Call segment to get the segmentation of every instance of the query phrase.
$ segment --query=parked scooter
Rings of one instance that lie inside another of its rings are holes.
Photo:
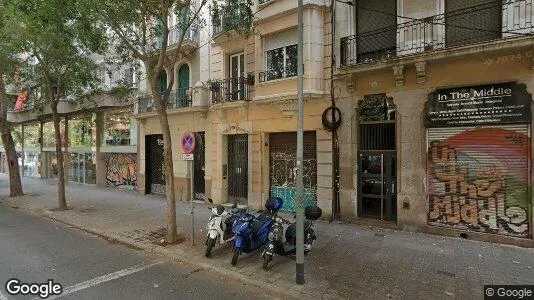
[[[284,256],[296,254],[296,222],[291,222],[279,216],[274,216],[275,224],[273,225],[269,234],[269,243],[262,253],[263,261],[263,268],[268,269],[269,262],[270,262],[275,254]],[[313,228],[314,222],[315,220],[319,219],[322,214],[322,210],[316,206],[309,206],[305,208],[305,215],[306,219],[304,223],[304,251],[306,254],[311,250],[313,242],[316,238]],[[285,243],[283,239],[284,236],[283,231],[283,224],[289,225],[285,233]]]
[[[212,214],[209,219],[206,227],[207,229],[207,234],[205,256],[210,257],[213,248],[217,242],[222,245],[231,242],[235,238],[235,234],[232,231],[232,226],[235,220],[235,215],[232,211],[228,211],[225,207],[219,204],[215,206],[210,207]],[[213,203],[212,198],[207,200],[211,203]],[[231,208],[236,208],[237,206],[235,203]]]
[[[241,211],[235,214],[237,217],[232,229],[236,236],[234,242],[233,254],[231,264],[235,266],[241,252],[248,253],[252,252],[262,247],[267,243],[269,232],[274,222],[274,218],[277,214],[278,210],[282,207],[283,199],[277,197],[267,199],[265,206],[266,210],[260,213],[260,215],[256,217],[248,212],[246,211]]]

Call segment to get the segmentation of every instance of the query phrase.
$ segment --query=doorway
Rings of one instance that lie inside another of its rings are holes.
[[[164,152],[163,145],[164,147],[163,137],[160,133],[155,135],[146,135],[145,139],[146,159],[145,157],[146,163],[145,167],[146,171],[146,176],[145,189],[147,194],[166,194],[164,171],[163,162],[164,164]]]
[[[176,102],[177,107],[185,107],[189,106],[189,100],[187,96],[187,92],[189,89],[189,85],[190,81],[189,76],[189,67],[187,64],[183,64],[180,68],[178,74],[178,85],[176,97],[177,103]]]
[[[69,153],[69,156],[67,157],[68,173],[68,180],[71,182],[86,184],[96,184],[96,153]]]
[[[376,219],[387,221],[396,221],[397,210],[396,187],[396,134],[395,109],[390,98],[383,95],[366,96],[360,105],[359,118],[359,139],[358,172],[358,211],[360,217]]]
[[[205,164],[205,132],[195,132],[196,140],[195,138],[196,149],[194,155],[194,191],[194,200],[205,200]]]
[[[229,202],[246,205],[248,202],[248,134],[239,134],[237,135],[228,135],[228,196]]]
[[[244,85],[244,76],[245,72],[244,65],[245,65],[244,58],[244,52],[236,54],[230,56],[230,100],[233,101],[245,100]]]

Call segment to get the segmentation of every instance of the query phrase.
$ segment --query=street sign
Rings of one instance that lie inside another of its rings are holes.
[[[181,141],[183,152],[185,154],[190,154],[194,152],[196,144],[195,138],[195,134],[189,131],[183,134]]]
[[[182,156],[182,160],[189,161],[193,161],[194,159],[194,154],[190,153],[183,153]]]

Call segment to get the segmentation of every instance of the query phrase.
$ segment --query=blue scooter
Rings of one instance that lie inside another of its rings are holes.
[[[277,214],[278,210],[283,206],[283,199],[276,197],[267,199],[265,206],[266,210],[260,213],[260,215],[256,217],[245,210],[241,210],[236,213],[236,219],[232,227],[232,230],[235,235],[232,260],[231,263],[234,267],[241,252],[248,253],[252,252],[262,247],[267,243],[270,230],[274,223],[274,218]]]

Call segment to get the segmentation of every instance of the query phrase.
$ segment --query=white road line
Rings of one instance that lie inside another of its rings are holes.
[[[0,290],[0,300],[8,300],[8,297],[4,295],[1,289]]]
[[[153,262],[139,265],[115,272],[82,282],[68,287],[64,288],[62,294],[49,297],[48,300],[55,299],[74,293],[78,291],[92,287],[127,275],[142,271],[156,265],[164,263],[160,261],[155,261]],[[37,297],[32,300],[41,299]],[[3,300],[0,296],[0,300]]]

